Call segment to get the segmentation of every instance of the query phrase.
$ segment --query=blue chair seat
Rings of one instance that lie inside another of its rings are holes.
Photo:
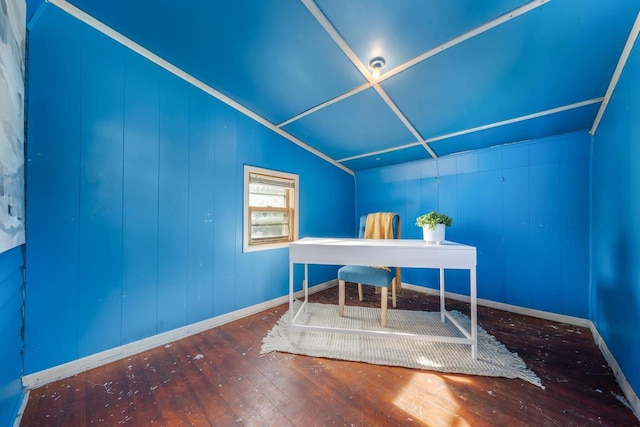
[[[393,307],[396,307],[396,268],[387,269],[368,266],[357,266],[350,265],[341,267],[338,271],[339,291],[339,307],[338,312],[339,316],[344,316],[345,292],[345,282],[358,283],[358,290],[359,300],[362,301],[363,297],[362,285],[368,285],[380,288],[381,298],[381,326],[386,327],[387,320],[388,288],[391,287],[392,291],[392,301]],[[363,238],[365,233],[367,215],[360,216],[359,234],[359,238]],[[395,214],[393,220],[393,234],[394,238],[399,238],[399,215]]]
[[[338,271],[338,279],[348,282],[359,283],[380,287],[387,287],[395,276],[395,269],[391,270],[380,268],[365,266],[353,266],[349,265],[341,267]]]

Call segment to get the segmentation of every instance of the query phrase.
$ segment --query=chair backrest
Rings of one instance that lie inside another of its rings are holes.
[[[363,215],[361,215],[359,224],[358,233],[358,238],[364,238],[365,231],[367,218],[367,214]],[[392,222],[393,232],[394,238],[397,239],[398,237],[398,231],[399,215],[395,215],[393,218],[393,224]]]

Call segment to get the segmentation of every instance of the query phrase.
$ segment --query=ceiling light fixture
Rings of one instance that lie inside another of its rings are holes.
[[[384,58],[380,56],[372,58],[369,62],[369,68],[371,71],[373,79],[378,79],[380,76],[380,70],[385,66],[386,62]]]

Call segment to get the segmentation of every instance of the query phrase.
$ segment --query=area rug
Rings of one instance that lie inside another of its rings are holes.
[[[496,377],[519,378],[544,389],[539,378],[529,369],[518,355],[512,352],[482,328],[478,326],[478,358],[474,361],[471,357],[471,349],[469,345],[419,341],[401,338],[376,336],[370,337],[347,334],[310,331],[296,331],[290,343],[288,336],[289,315],[287,311],[263,339],[261,355],[275,351],[303,355],[435,371],[442,372]],[[388,311],[387,329],[380,327],[380,309],[345,305],[345,317],[338,317],[338,305],[309,303],[306,313],[299,315],[298,324],[378,331],[384,330],[429,335],[464,337],[449,320],[440,322],[440,312],[413,311],[394,309]],[[452,316],[469,331],[470,318],[459,311],[451,311]],[[300,303],[296,301],[295,311]]]

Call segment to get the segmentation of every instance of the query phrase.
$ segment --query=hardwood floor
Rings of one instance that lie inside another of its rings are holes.
[[[511,350],[517,352],[540,378],[547,389],[541,389],[522,380],[446,374],[278,353],[259,355],[262,338],[289,307],[282,305],[243,319],[45,386],[31,391],[21,426],[82,426],[95,424],[112,425],[285,426],[345,425],[349,426],[418,425],[441,426],[582,426],[594,425],[625,426],[640,425],[639,421],[625,404],[621,390],[588,329],[524,316],[479,306],[479,324]],[[402,289],[398,298],[398,309],[438,310],[438,299]],[[337,286],[310,296],[311,301],[337,304]],[[379,307],[379,297],[366,286],[364,304]],[[359,304],[355,285],[347,285],[347,304]],[[468,312],[468,304],[448,300],[446,307]]]

